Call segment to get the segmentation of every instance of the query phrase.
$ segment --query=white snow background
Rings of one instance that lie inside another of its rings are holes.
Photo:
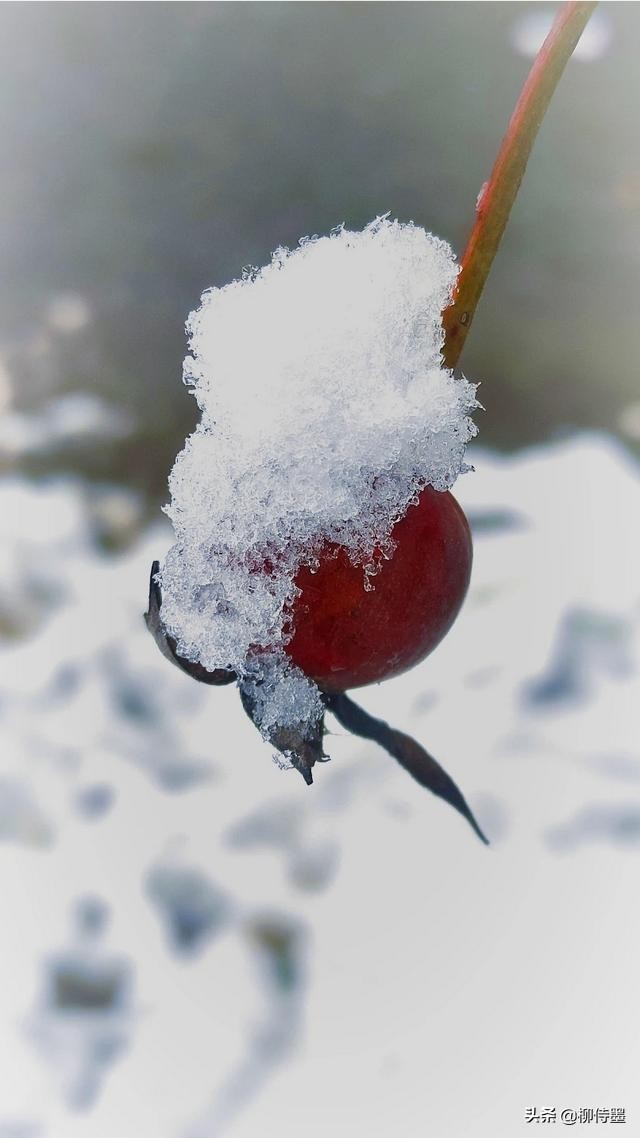
[[[0,654],[0,887],[4,908],[0,1002],[0,1137],[5,1138],[244,1138],[366,1135],[370,1138],[511,1138],[528,1132],[526,1107],[625,1106],[628,1135],[640,1133],[638,978],[640,833],[640,770],[638,654],[640,482],[635,464],[618,444],[603,436],[583,436],[505,458],[471,447],[476,472],[460,478],[454,489],[474,528],[475,560],[470,593],[456,625],[431,658],[405,676],[356,694],[365,707],[421,740],[456,778],[493,844],[486,850],[456,813],[416,785],[377,747],[347,736],[331,719],[330,758],[308,789],[295,771],[280,772],[240,706],[236,690],[201,687],[164,661],[143,625],[149,566],[172,542],[168,525],[151,529],[126,553],[106,555],[95,546],[82,484],[6,478],[0,486],[3,571],[0,616],[14,630]],[[45,981],[63,960],[81,969],[86,966],[123,976],[122,998],[113,1011],[69,1017],[50,1011]],[[108,904],[112,921],[95,949],[73,949],[72,907],[88,894]],[[91,1108],[75,1111],[69,1087],[97,1078]],[[109,1061],[109,1038],[123,1045]]]

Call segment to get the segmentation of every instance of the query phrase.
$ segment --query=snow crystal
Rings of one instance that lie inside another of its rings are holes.
[[[249,270],[226,287],[209,289],[187,323],[190,351],[183,373],[201,408],[201,421],[177,459],[170,477],[171,503],[167,509],[177,538],[161,569],[164,620],[182,655],[211,669],[226,667],[261,680],[262,729],[307,722],[320,713],[318,689],[287,662],[285,609],[296,596],[295,573],[302,564],[313,565],[325,541],[345,545],[354,563],[363,566],[363,587],[375,587],[375,551],[391,552],[390,530],[425,484],[447,490],[462,470],[466,443],[476,432],[468,414],[476,405],[474,386],[442,367],[442,315],[455,283],[457,268],[450,246],[417,226],[383,217],[356,233],[340,227],[326,237],[303,239],[294,250],[279,247],[266,267]]]

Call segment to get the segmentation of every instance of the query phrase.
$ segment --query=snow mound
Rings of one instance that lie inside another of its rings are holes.
[[[340,542],[363,569],[364,587],[375,587],[374,551],[391,552],[390,531],[425,484],[447,490],[464,467],[465,446],[476,430],[468,415],[476,405],[475,387],[442,367],[442,315],[455,283],[457,268],[450,246],[417,226],[382,217],[356,233],[340,227],[326,237],[303,239],[296,249],[278,248],[264,268],[246,270],[241,279],[204,293],[200,308],[187,319],[190,349],[183,371],[201,410],[201,421],[178,457],[170,477],[171,502],[167,508],[177,539],[162,565],[163,618],[182,655],[211,669],[226,667],[261,681],[262,730],[307,721],[320,711],[318,689],[286,661],[285,606],[296,597],[295,573],[302,564],[313,564],[325,542]]]

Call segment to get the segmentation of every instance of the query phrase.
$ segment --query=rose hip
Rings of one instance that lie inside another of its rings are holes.
[[[472,558],[472,545],[469,527],[463,511],[451,494],[426,487],[391,533],[396,548],[371,580],[373,588],[366,590],[364,568],[352,564],[344,547],[326,545],[319,555],[320,565],[314,573],[307,565],[299,570],[294,581],[301,592],[292,605],[288,620],[293,633],[286,650],[291,659],[326,692],[340,692],[389,678],[407,670],[427,656],[443,638],[460,610],[468,587]]]

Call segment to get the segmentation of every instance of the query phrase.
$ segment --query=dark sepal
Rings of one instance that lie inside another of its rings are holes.
[[[418,783],[447,802],[467,820],[478,837],[488,846],[488,840],[481,830],[462,794],[451,778],[428,752],[411,737],[390,727],[383,721],[372,717],[350,699],[347,695],[323,693],[323,701],[342,726],[357,736],[375,741],[397,760]]]
[[[148,612],[143,615],[146,625],[163,655],[174,664],[193,678],[203,683],[219,686],[225,685],[235,681],[236,675],[233,671],[221,668],[210,672],[200,664],[188,660],[177,653],[176,648],[176,641],[166,633],[161,617],[160,612],[162,602],[160,586],[156,579],[156,575],[159,571],[159,561],[154,561],[151,568],[149,591]]]
[[[268,742],[287,758],[300,773],[308,786],[313,783],[312,769],[316,761],[326,761],[327,757],[323,751],[324,719],[323,715],[311,724],[292,727],[275,727],[267,733]],[[259,681],[249,680],[238,683],[242,704],[251,721],[260,729],[256,719],[257,700],[256,695],[256,686]]]

